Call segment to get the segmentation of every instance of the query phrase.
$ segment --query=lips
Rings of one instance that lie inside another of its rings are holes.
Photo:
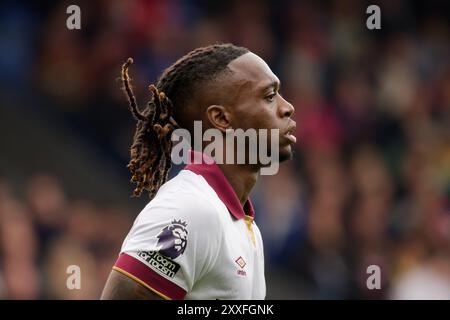
[[[287,130],[284,136],[290,141],[293,143],[296,143],[297,140],[294,134],[296,128],[296,124],[293,120],[293,124],[290,125]]]
[[[293,143],[296,143],[297,140],[295,136],[291,134],[286,134],[285,137]]]

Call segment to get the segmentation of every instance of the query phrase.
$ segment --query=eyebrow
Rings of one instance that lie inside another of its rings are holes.
[[[261,89],[261,91],[265,91],[270,88],[273,88],[279,90],[279,89],[281,85],[280,81],[276,80],[275,80],[271,82],[267,85],[264,85]]]

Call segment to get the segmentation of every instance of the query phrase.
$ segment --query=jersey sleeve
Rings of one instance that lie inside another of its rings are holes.
[[[207,201],[203,201],[190,192],[186,192],[178,189],[178,192],[165,192],[156,196],[144,209],[138,216],[122,246],[120,254],[113,268],[140,283],[165,299],[184,299],[186,293],[190,291],[198,280],[212,268],[217,258],[220,245],[221,233],[220,225],[214,207]]]

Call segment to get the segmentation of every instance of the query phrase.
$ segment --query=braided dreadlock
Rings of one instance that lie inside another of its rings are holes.
[[[137,122],[136,129],[131,149],[131,158],[128,167],[131,173],[131,182],[136,183],[133,195],[140,196],[144,190],[148,191],[151,200],[155,195],[160,186],[166,182],[171,165],[171,153],[172,147],[171,134],[176,127],[191,128],[185,115],[187,106],[194,97],[203,84],[213,80],[223,71],[227,69],[227,65],[236,58],[248,52],[246,48],[239,47],[229,44],[221,44],[198,48],[184,56],[164,71],[158,81],[157,85],[150,85],[149,90],[151,94],[151,98],[144,110],[140,111],[130,85],[130,79],[128,73],[128,68],[134,62],[130,57],[122,67],[122,81],[129,103],[129,108],[134,118]],[[205,110],[195,110],[198,115]]]

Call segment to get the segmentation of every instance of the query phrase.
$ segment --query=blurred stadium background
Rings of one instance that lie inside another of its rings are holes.
[[[358,0],[332,1],[229,1],[177,0],[131,1],[58,1],[29,2],[2,1],[0,19],[0,299],[97,299],[127,231],[147,199],[134,199],[126,165],[134,127],[118,78],[121,64],[131,55],[135,60],[131,72],[136,93],[142,105],[147,99],[146,88],[174,60],[195,47],[218,42],[230,42],[247,47],[265,59],[283,82],[282,94],[295,105],[299,141],[294,161],[284,164],[277,176],[262,178],[252,195],[257,207],[257,219],[265,240],[268,294],[269,299],[371,299],[450,298],[450,87],[448,1],[412,1],[400,0],[367,2]],[[71,31],[66,28],[66,9],[71,3],[81,6],[81,31]],[[381,30],[367,30],[365,10],[370,3],[381,7]],[[81,266],[81,290],[67,290],[66,285],[66,267],[73,264]],[[372,264],[381,266],[382,290],[368,290],[366,268]]]

